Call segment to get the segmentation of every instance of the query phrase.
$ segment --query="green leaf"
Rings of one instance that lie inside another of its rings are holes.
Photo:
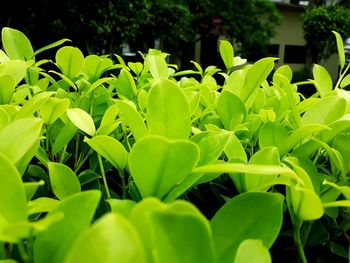
[[[55,215],[59,213],[63,213],[64,217],[50,226],[47,230],[39,233],[36,237],[34,244],[34,262],[39,263],[45,263],[49,262],[54,263],[62,263],[68,252],[71,248],[78,235],[88,228],[94,215],[96,209],[100,200],[101,195],[100,191],[94,190],[90,190],[72,195],[62,201],[60,205],[48,213],[48,215]]]
[[[226,68],[227,69],[231,69],[233,65],[234,61],[234,51],[233,47],[230,42],[229,42],[225,40],[221,40],[220,43],[219,48],[221,57],[223,61]]]
[[[341,36],[338,32],[334,31],[332,31],[336,38],[337,47],[339,59],[339,64],[340,62],[341,71],[344,68],[345,64],[345,57],[344,46],[343,41]]]
[[[86,263],[113,263],[120,260],[124,263],[146,263],[145,253],[141,241],[135,228],[127,219],[117,214],[107,213],[97,221],[94,224],[91,228],[81,234],[74,243],[68,253],[64,261],[60,262],[69,263],[83,262]]]
[[[317,102],[312,105],[302,116],[302,122],[304,125],[313,123],[326,124],[326,125],[337,120],[342,117],[346,113],[347,107],[347,101],[343,98],[336,96],[328,96],[323,98],[322,98]]]
[[[168,66],[163,55],[161,54],[147,54],[145,61],[146,65],[149,69],[151,73],[153,78],[156,80],[158,80],[162,78],[168,78]]]
[[[306,189],[301,188],[297,186],[293,187],[291,187],[291,193],[293,208],[295,215],[301,219],[302,220],[314,220],[318,219],[322,217],[324,213],[324,210],[322,202],[318,195],[312,190]]]
[[[146,116],[147,124],[150,134],[161,135],[173,139],[186,139],[189,137],[191,130],[191,117],[189,105],[183,91],[172,81],[164,79],[160,79],[151,89],[149,92],[148,104]]]
[[[51,184],[52,190],[58,199],[62,200],[70,196],[81,191],[81,189],[79,181],[75,173],[69,167],[64,164],[51,162],[47,162],[49,173]]]
[[[46,103],[41,106],[40,111],[41,116],[44,122],[49,125],[53,123],[61,116],[62,116],[69,107],[71,101],[67,98],[59,99],[61,98],[50,97],[46,102]]]
[[[199,157],[199,150],[197,145],[191,142],[182,140],[172,141],[160,136],[148,136],[139,140],[134,144],[129,156],[129,165],[131,174],[135,181],[135,182],[143,197],[154,196],[161,198],[171,190],[175,186],[182,182],[191,172],[198,161]]]
[[[19,119],[23,118],[32,117],[35,112],[43,105],[44,105],[49,98],[55,93],[53,92],[40,92],[31,98],[31,99],[26,101],[23,106],[18,113],[15,118],[15,119]]]
[[[254,153],[250,160],[249,159],[249,164],[275,165],[280,165],[280,159],[278,151],[276,147],[270,146],[271,147],[266,147]],[[245,176],[245,182],[246,190],[249,191],[253,190],[260,186],[264,185],[268,185],[277,179],[278,175],[279,174],[275,174],[275,176],[271,175],[272,176],[267,177],[263,175],[262,176],[247,173]],[[269,189],[269,187],[266,188],[262,190],[265,191]]]
[[[71,80],[78,75],[81,71],[84,65],[84,57],[82,53],[78,48],[70,46],[66,46],[61,48],[57,51],[55,58],[57,66],[60,68],[61,72]]]
[[[116,82],[117,87],[117,91],[119,95],[123,96],[128,99],[132,100],[136,97],[137,91],[137,89],[135,81],[133,77],[129,71],[125,69],[121,69],[120,73]]]
[[[66,146],[71,140],[78,131],[78,128],[70,121],[66,123],[59,132],[52,146],[52,153],[55,154],[56,154]]]
[[[0,148],[0,152],[4,154],[8,158],[16,165],[20,165],[20,162],[38,141],[41,131],[42,123],[41,119],[37,118],[25,118],[14,121],[5,127],[0,131],[0,142],[1,140]]]
[[[51,211],[60,205],[61,202],[59,200],[51,198],[45,197],[40,197],[36,199],[28,202],[28,215],[30,215],[38,213],[50,212]]]
[[[79,129],[91,136],[95,136],[94,135],[96,131],[93,119],[92,118],[87,112],[79,108],[71,108],[66,111],[68,117],[73,124]]]
[[[103,58],[93,54],[92,55],[88,55],[84,60],[84,65],[83,69],[84,73],[86,73],[90,81],[93,82],[100,78],[103,73],[113,66],[113,62],[111,59],[107,58]]]
[[[99,135],[89,139],[85,137],[84,141],[93,149],[99,154],[108,160],[112,165],[118,169],[124,169],[127,163],[128,154],[124,147],[119,141],[112,137],[104,135]]]
[[[235,255],[234,263],[272,263],[272,261],[271,256],[269,251],[264,245],[262,241],[258,239],[246,239],[239,245],[236,256]]]
[[[2,153],[0,153],[0,201],[0,233],[3,226],[4,221],[10,224],[27,220],[27,208],[25,190],[22,182],[21,177],[18,171],[12,162]]]
[[[316,64],[315,64],[313,68],[313,73],[314,79],[316,83],[316,87],[321,97],[325,97],[327,95],[331,92],[333,88],[333,84],[332,79],[328,72],[323,66]]]
[[[340,84],[340,87],[343,88],[349,85],[350,85],[350,74],[349,74],[345,76],[342,80]]]
[[[284,198],[281,194],[269,193],[250,192],[236,196],[219,209],[211,221],[214,243],[217,254],[218,262],[225,263],[232,263],[235,257],[237,250],[242,242],[247,239],[260,239],[266,248],[270,248],[278,236],[283,222],[283,202]]]
[[[259,135],[259,145],[261,149],[262,149],[269,146],[274,146],[278,148],[281,154],[284,147],[289,134],[288,130],[285,126],[278,122],[268,122],[264,124],[264,125],[261,129]]]
[[[239,97],[232,93],[226,90],[227,91],[223,90],[220,94],[217,101],[217,111],[221,121],[222,121],[224,127],[228,130],[234,130],[235,127],[240,124],[244,121],[247,115],[247,111],[245,106],[241,99]]]
[[[109,205],[113,213],[117,213],[122,215],[127,218],[129,218],[130,215],[133,208],[136,204],[136,202],[132,200],[122,199],[124,200],[118,199],[109,199],[105,201],[109,204]]]
[[[255,92],[266,79],[273,69],[274,67],[274,60],[275,62],[276,58],[267,57],[269,58],[264,58],[257,61],[252,67],[248,69],[247,74],[245,78],[244,87],[240,93],[240,97],[245,104],[248,100]]]
[[[37,182],[23,182],[26,194],[26,199],[28,202],[32,199],[36,192],[39,187],[44,185],[46,183],[42,180],[41,180]]]
[[[36,55],[42,52],[53,48],[63,44],[64,43],[68,41],[72,41],[69,39],[64,38],[64,39],[59,40],[52,43],[41,48],[37,50],[36,50],[34,54]]]
[[[3,27],[2,30],[2,44],[5,51],[8,57],[13,60],[19,59],[20,60],[28,60],[33,59],[34,55],[34,52],[31,44],[29,40],[21,31],[8,27]]]
[[[1,86],[0,93],[0,104],[5,104],[9,103],[15,90],[16,85],[15,80],[12,76],[8,74],[3,74],[5,75],[0,75],[0,88]]]
[[[118,105],[120,111],[119,114],[122,119],[126,124],[130,128],[131,132],[135,138],[137,140],[143,137],[148,134],[148,130],[139,112],[132,106],[128,102],[120,100],[115,100],[116,105]]]
[[[25,61],[17,60],[11,60],[3,62],[0,65],[0,75],[4,75],[7,74],[12,76],[15,81],[15,85],[19,84],[23,79],[25,76],[27,72],[27,64]]]
[[[207,220],[193,204],[182,200],[177,200],[169,204],[161,203],[157,198],[146,198],[139,203],[134,207],[130,216],[131,220],[136,227],[144,244],[148,262],[188,263],[198,262],[211,263],[215,262],[215,255],[210,226]]]
[[[274,73],[273,79],[273,83],[277,82],[278,84],[278,80],[276,78],[275,80],[275,75],[282,75],[287,78],[290,83],[292,80],[293,72],[289,65],[283,65],[279,67],[278,67]]]

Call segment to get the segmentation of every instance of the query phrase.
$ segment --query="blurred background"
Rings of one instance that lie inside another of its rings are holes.
[[[171,54],[169,62],[178,64],[180,68],[192,68],[191,60],[197,61],[204,67],[211,65],[221,66],[221,61],[218,55],[218,40],[223,39],[229,40],[235,47],[235,55],[254,61],[266,56],[279,57],[277,64],[289,64],[295,73],[296,78],[304,79],[309,76],[312,63],[323,64],[335,79],[337,75],[338,66],[334,36],[331,31],[336,30],[346,41],[350,35],[350,0],[316,0],[312,1],[274,0],[99,0],[69,0],[61,1],[39,0],[28,0],[23,2],[9,1],[3,6],[0,21],[1,28],[7,26],[20,30],[28,36],[35,50],[63,38],[68,38],[73,42],[69,43],[81,49],[85,55],[92,54],[118,54],[130,61],[141,61],[139,52],[146,53],[152,47]],[[346,51],[350,44],[345,44]]]

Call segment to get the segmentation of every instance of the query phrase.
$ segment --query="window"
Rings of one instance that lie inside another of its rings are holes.
[[[273,44],[269,46],[268,52],[268,56],[275,57],[279,57],[279,45],[277,44]]]
[[[290,45],[286,45],[285,48],[284,63],[289,63],[304,64],[306,61],[306,47],[304,46]]]

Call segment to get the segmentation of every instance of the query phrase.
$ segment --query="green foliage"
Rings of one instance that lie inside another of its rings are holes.
[[[113,262],[120,257],[126,262],[206,262],[211,263],[270,262],[285,253],[285,249],[292,246],[299,250],[285,262],[293,262],[298,257],[305,263],[312,252],[323,250],[314,257],[318,261],[337,256],[349,260],[346,233],[349,229],[350,185],[348,177],[350,170],[349,146],[350,140],[350,94],[345,88],[349,82],[349,64],[345,61],[342,38],[334,31],[341,67],[335,84],[324,67],[315,63],[310,78],[296,82],[292,71],[286,64],[273,71],[275,58],[266,57],[251,64],[236,56],[233,46],[227,41],[222,41],[218,53],[225,64],[223,70],[213,65],[205,68],[193,61],[194,69],[179,71],[176,66],[167,63],[168,54],[151,48],[141,62],[126,63],[118,54],[116,62],[107,56],[86,55],[75,46],[61,46],[65,40],[55,42],[35,52],[24,33],[4,27],[2,36],[5,50],[1,51],[0,78],[0,261],[37,262]],[[37,60],[36,54],[56,48],[55,60]],[[315,92],[308,97],[301,96],[299,88],[306,84],[313,85]],[[41,66],[49,63],[57,68],[49,70]],[[218,84],[216,76],[223,78],[223,84]]]
[[[350,27],[350,23],[348,18],[350,15],[350,9],[347,8],[340,5],[333,5],[328,7],[322,6],[315,7],[307,9],[303,17],[303,23],[304,37],[307,43],[307,47],[312,53],[314,63],[320,63],[338,50],[332,31],[336,31],[343,39],[349,37]],[[343,67],[344,64],[343,59],[340,59],[340,63]]]

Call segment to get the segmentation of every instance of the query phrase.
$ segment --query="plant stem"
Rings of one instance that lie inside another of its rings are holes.
[[[302,224],[302,221],[297,219],[296,221],[297,221],[295,225],[294,226],[294,237],[295,243],[297,247],[300,258],[302,263],[306,263],[308,262],[305,255],[303,245],[303,241],[302,243],[300,232]]]
[[[100,154],[97,154],[98,160],[100,167],[101,173],[103,180],[107,196],[108,199],[111,199],[111,197],[108,186],[106,178],[103,164],[102,159]]]

